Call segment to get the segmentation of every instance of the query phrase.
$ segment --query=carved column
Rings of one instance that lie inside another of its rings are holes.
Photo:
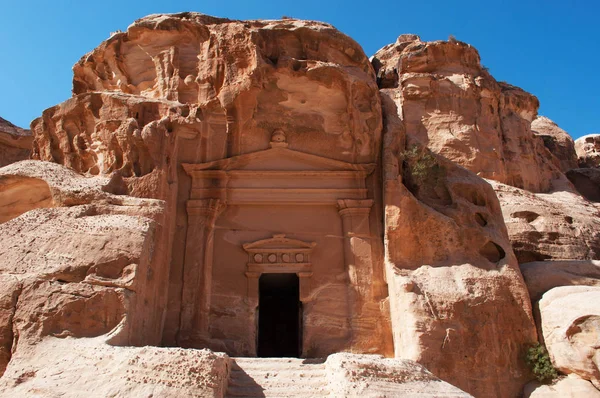
[[[213,254],[213,242],[215,222],[219,215],[226,207],[223,201],[219,199],[196,199],[187,201],[188,225],[184,266],[180,342],[181,346],[195,346],[202,342],[197,341],[208,337],[208,318],[210,306]]]

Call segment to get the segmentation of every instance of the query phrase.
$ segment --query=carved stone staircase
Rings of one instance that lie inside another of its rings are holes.
[[[312,359],[284,358],[233,358],[232,368],[225,397],[275,397],[279,398],[290,397],[321,397],[329,395],[324,360]]]

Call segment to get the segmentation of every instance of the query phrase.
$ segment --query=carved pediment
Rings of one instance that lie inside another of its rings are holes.
[[[316,246],[316,242],[306,242],[294,239],[287,238],[282,234],[276,234],[271,238],[249,243],[243,245],[244,250],[248,253],[248,270],[262,272],[293,272],[306,271],[310,270],[312,249]]]
[[[229,204],[246,205],[299,204],[305,205],[336,204],[338,199],[367,199],[366,177],[375,169],[375,164],[355,164],[289,149],[283,132],[275,131],[269,149],[204,163],[182,165],[188,175],[192,177],[190,199],[219,199]]]
[[[182,164],[187,173],[191,175],[194,171],[209,170],[217,170],[232,171],[237,170],[244,171],[361,171],[369,174],[374,170],[375,164],[355,164],[311,154],[297,151],[284,147],[274,147],[265,150],[200,164]]]

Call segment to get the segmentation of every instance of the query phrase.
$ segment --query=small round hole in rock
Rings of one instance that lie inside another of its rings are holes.
[[[506,254],[502,247],[492,241],[488,241],[479,251],[480,254],[491,262],[496,263],[504,258]]]
[[[484,227],[485,226],[488,224],[487,218],[484,214],[480,213],[476,213],[475,215],[475,219],[476,221],[479,225]]]

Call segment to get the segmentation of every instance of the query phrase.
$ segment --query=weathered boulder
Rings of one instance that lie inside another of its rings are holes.
[[[228,358],[225,354],[202,350],[150,347],[116,347],[105,344],[103,338],[64,338],[46,337],[34,346],[19,348],[4,375],[0,380],[0,397],[31,396],[56,397],[105,397],[109,396],[134,397],[222,397],[224,392],[230,367]]]
[[[537,340],[529,296],[510,243],[498,201],[491,186],[471,172],[421,147],[417,141],[404,135],[404,127],[396,112],[400,109],[394,89],[382,89],[384,108],[384,184],[386,266],[390,297],[389,301],[396,357],[411,359],[423,364],[435,375],[476,396],[512,397],[520,392],[529,375],[522,360],[524,346]]]
[[[330,355],[325,362],[329,380],[328,389],[331,396],[342,397],[382,397],[387,396],[418,397],[429,396],[454,398],[473,397],[468,394],[436,377],[421,365],[409,360],[385,358],[375,355],[360,355],[344,353]]]
[[[575,375],[570,375],[567,377],[562,378],[552,385],[545,385],[535,382],[530,383],[526,385],[523,394],[524,398],[577,398],[581,397],[590,398],[600,398],[600,391],[593,386],[589,381],[580,378]]]
[[[544,116],[538,116],[532,121],[531,128],[532,132],[543,140],[544,144],[551,154],[560,160],[560,169],[565,172],[578,167],[577,158],[574,141],[569,134],[558,126],[555,122]]]
[[[24,129],[18,127],[6,120],[0,117],[0,167],[22,160],[28,159],[30,156],[32,148],[33,139],[31,131]]]
[[[535,192],[546,192],[553,188],[553,180],[561,177],[559,161],[545,148],[542,140],[534,136],[531,130],[531,123],[535,118],[539,104],[537,98],[517,87],[495,80],[481,64],[477,50],[468,44],[454,40],[448,41],[423,42],[416,35],[401,35],[395,43],[384,47],[373,56],[373,64],[376,70],[380,88],[392,90],[401,104],[400,117],[404,122],[407,135],[421,142],[433,151],[461,165],[483,177]]]
[[[565,286],[575,286],[579,285],[600,287],[600,261],[588,260],[554,260],[552,261],[540,261],[520,264],[520,268],[533,302],[537,302],[542,296],[546,292],[556,287]]]
[[[13,365],[16,355],[47,336],[95,337],[111,333],[111,343],[131,345],[160,341],[163,314],[159,306],[167,292],[161,286],[161,264],[164,255],[159,238],[162,233],[163,202],[155,200],[134,198],[110,193],[115,190],[116,178],[86,178],[58,164],[36,161],[22,161],[0,169],[0,203],[4,203],[0,229],[0,273],[2,285],[2,295],[0,299],[0,365],[3,369],[9,357]],[[35,196],[46,198],[42,204],[38,201],[28,202]]]
[[[600,260],[600,207],[569,191],[558,191],[548,194],[537,194],[489,180],[499,199],[511,242],[519,263],[556,259],[589,260]]]
[[[539,302],[539,307],[541,318],[542,331],[546,347],[554,365],[561,372],[567,374],[574,374],[593,383],[596,388],[600,389],[600,308],[598,304],[600,300],[600,287],[594,286],[565,286],[555,288],[545,293]]]
[[[570,170],[566,174],[567,177],[575,187],[580,194],[590,201],[600,202],[600,168],[579,168]]]
[[[578,159],[579,167],[585,168],[592,167],[600,167],[600,134],[590,134],[581,137],[575,140],[575,148]]]

